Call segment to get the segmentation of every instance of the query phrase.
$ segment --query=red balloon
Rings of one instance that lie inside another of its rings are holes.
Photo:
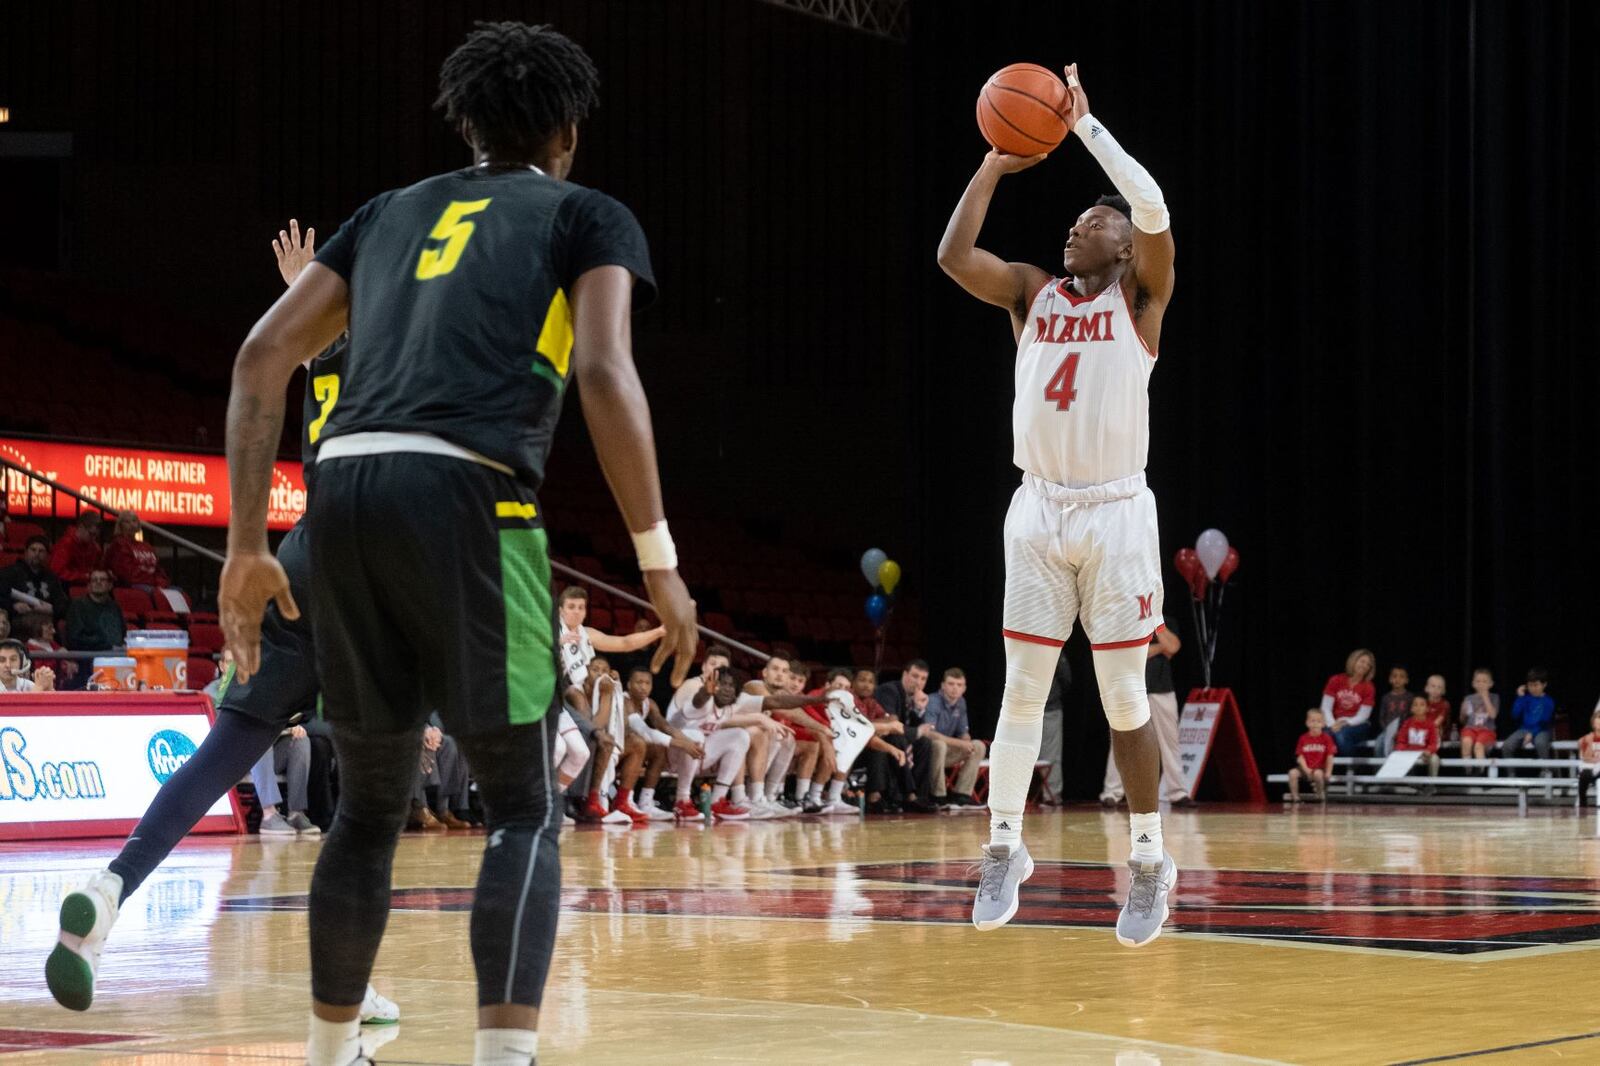
[[[1174,555],[1174,566],[1185,579],[1195,599],[1202,598],[1209,583],[1204,567],[1193,548],[1181,548]]]
[[[1237,549],[1230,546],[1223,562],[1218,569],[1217,580],[1219,584],[1225,584],[1238,568],[1240,558]]]

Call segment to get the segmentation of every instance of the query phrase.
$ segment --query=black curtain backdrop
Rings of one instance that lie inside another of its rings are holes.
[[[63,205],[64,264],[88,283],[136,294],[238,336],[279,290],[266,242],[290,213],[327,231],[373,193],[465,162],[464,151],[430,110],[438,64],[475,17],[555,21],[592,51],[605,79],[603,108],[585,128],[576,176],[630,203],[650,235],[664,294],[636,329],[673,506],[835,545],[840,562],[876,543],[905,563],[906,587],[923,598],[928,659],[968,668],[976,729],[991,727],[1002,685],[1000,520],[1018,477],[1010,462],[1011,341],[1004,314],[971,301],[937,270],[933,253],[947,217],[982,152],[972,109],[984,77],[1007,62],[1080,63],[1093,108],[1165,188],[1178,247],[1178,285],[1152,386],[1151,481],[1161,508],[1164,557],[1216,525],[1244,559],[1229,597],[1216,674],[1237,690],[1263,769],[1280,769],[1323,680],[1359,645],[1422,676],[1440,671],[1458,699],[1474,664],[1492,665],[1507,695],[1530,664],[1552,670],[1552,690],[1579,730],[1600,692],[1593,548],[1597,363],[1586,328],[1596,234],[1599,4],[1489,0],[1148,5],[915,4],[910,43],[885,41],[752,0],[671,0],[200,3],[67,1],[0,8],[0,94],[17,130],[71,130],[76,145]],[[1109,184],[1072,140],[1043,165],[1002,182],[982,244],[1056,269],[1066,224]],[[1107,740],[1081,635],[1068,757],[1073,795],[1096,792]],[[1169,566],[1168,612],[1181,621],[1180,689],[1199,681],[1184,591]],[[570,417],[552,479],[595,477],[578,419]]]

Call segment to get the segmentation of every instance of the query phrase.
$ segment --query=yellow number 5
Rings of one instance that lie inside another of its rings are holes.
[[[319,416],[312,421],[307,428],[309,442],[316,444],[332,410],[337,402],[339,393],[339,375],[322,375],[312,379],[313,397],[322,404]]]
[[[475,228],[474,222],[463,221],[465,216],[483,211],[490,204],[492,197],[475,201],[454,201],[449,204],[430,233],[428,239],[445,242],[442,247],[425,248],[421,253],[415,276],[419,280],[426,280],[448,274],[455,269],[462,253]]]

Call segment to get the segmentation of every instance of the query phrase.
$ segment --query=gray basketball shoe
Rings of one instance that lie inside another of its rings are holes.
[[[1030,877],[1034,870],[1034,863],[1024,844],[1019,843],[1014,846],[999,844],[985,845],[979,871],[979,883],[973,910],[973,924],[981,931],[996,929],[1008,922],[1017,913],[1019,886]]]
[[[1178,870],[1170,854],[1164,853],[1160,864],[1129,861],[1132,878],[1127,900],[1116,924],[1116,936],[1119,943],[1129,947],[1141,947],[1157,938],[1169,913],[1168,896],[1176,884]]]

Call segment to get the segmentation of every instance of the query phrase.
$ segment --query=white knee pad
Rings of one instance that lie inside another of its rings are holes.
[[[1043,712],[1053,682],[1056,664],[1062,651],[1059,647],[1006,638],[1007,671],[1001,709],[995,736],[997,742],[1012,740],[1031,743],[1036,746],[1042,730]],[[1021,734],[1013,739],[1011,733]]]
[[[1111,729],[1119,731],[1131,731],[1141,727],[1150,720],[1149,702],[1145,682],[1145,672],[1149,649],[1145,643],[1127,648],[1097,649],[1092,652],[1104,712]]]

